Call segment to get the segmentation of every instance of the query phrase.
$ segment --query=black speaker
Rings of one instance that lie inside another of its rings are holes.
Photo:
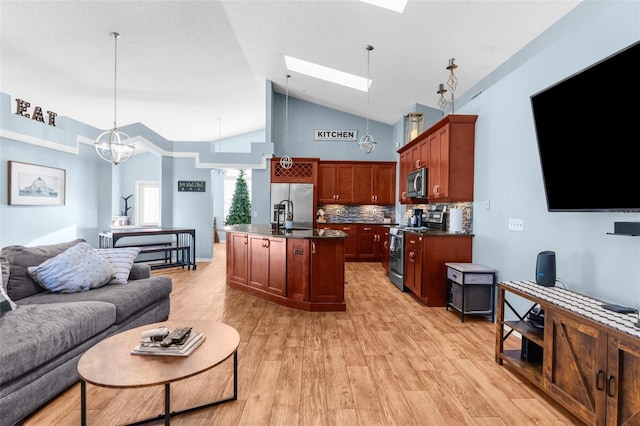
[[[555,252],[551,251],[543,251],[538,254],[536,266],[536,283],[543,286],[550,287],[555,286],[556,276],[556,265]]]

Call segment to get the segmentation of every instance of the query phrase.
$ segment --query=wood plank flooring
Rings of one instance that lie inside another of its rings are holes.
[[[219,243],[214,246],[215,261],[208,263],[198,263],[196,272],[176,268],[154,271],[153,275],[167,275],[173,279],[171,318],[189,324],[189,319],[221,320],[237,329],[241,337],[239,350],[238,401],[172,418],[174,425],[367,425],[578,425],[583,424],[521,378],[494,362],[495,325],[485,318],[469,317],[462,324],[458,314],[443,308],[426,308],[409,294],[401,292],[391,284],[379,263],[346,263],[346,312],[312,313],[283,307],[227,287],[225,281],[225,244]],[[90,425],[117,425],[156,415],[163,411],[163,387],[118,390],[87,385],[88,421]],[[232,361],[228,360],[206,373],[172,384],[172,410],[178,410],[232,395]],[[77,383],[26,420],[25,425],[78,425],[80,421],[80,389]]]

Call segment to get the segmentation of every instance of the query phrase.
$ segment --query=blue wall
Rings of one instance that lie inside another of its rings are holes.
[[[533,280],[537,253],[544,250],[556,251],[558,277],[572,289],[612,302],[636,307],[640,306],[640,237],[609,236],[615,221],[640,221],[638,213],[548,213],[546,206],[529,98],[533,94],[640,39],[640,1],[584,1],[468,92],[457,96],[456,113],[479,115],[476,125],[474,231],[474,262],[496,268],[500,280]],[[0,183],[0,245],[38,243],[44,241],[59,241],[80,236],[96,244],[97,234],[117,208],[125,184],[116,180],[109,165],[97,159],[90,143],[100,131],[60,116],[60,128],[52,129],[10,113],[10,95],[0,94]],[[164,226],[195,226],[198,233],[198,258],[213,257],[213,248],[199,246],[211,236],[212,217],[221,208],[214,193],[201,198],[194,194],[176,194],[177,179],[205,180],[215,193],[218,187],[208,170],[223,164],[233,168],[252,168],[252,211],[254,223],[269,223],[269,178],[267,157],[284,154],[284,96],[274,93],[271,82],[266,82],[267,112],[264,131],[250,136],[251,153],[213,152],[211,143],[168,141],[139,124],[126,127],[126,133],[144,138],[161,157],[161,171]],[[405,137],[402,116],[392,125],[370,122],[371,132],[380,144],[371,156],[362,155],[355,143],[313,141],[313,128],[355,128],[364,133],[365,119],[290,98],[287,155],[336,159],[397,161],[396,150]],[[7,206],[7,160],[22,161],[67,169],[67,205],[60,207],[33,207]],[[599,108],[619,108],[621,100],[613,89],[611,105],[573,105],[567,99],[567,108],[589,108],[596,115]],[[425,128],[438,118],[439,111],[417,105],[414,111],[425,112]],[[624,78],[634,78],[633,70],[621,70],[621,81],[611,82],[612,87],[624,93]],[[509,218],[524,219],[524,232],[508,231]],[[603,183],[629,186],[629,191],[637,191],[638,182],[608,182],[603,176]],[[611,155],[615,155],[615,142],[607,145]],[[558,125],[571,125],[558,117]],[[398,205],[399,218],[405,207]],[[220,146],[231,147],[223,140]]]

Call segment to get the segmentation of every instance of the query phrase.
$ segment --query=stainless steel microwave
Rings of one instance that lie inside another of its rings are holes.
[[[428,183],[428,168],[422,168],[411,172],[407,173],[407,196],[410,198],[422,198],[426,199],[428,196],[428,189],[427,191]]]

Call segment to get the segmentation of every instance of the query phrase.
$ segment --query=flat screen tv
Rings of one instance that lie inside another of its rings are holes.
[[[640,210],[640,42],[638,42],[531,96],[531,102],[548,211],[592,211],[635,212]]]

